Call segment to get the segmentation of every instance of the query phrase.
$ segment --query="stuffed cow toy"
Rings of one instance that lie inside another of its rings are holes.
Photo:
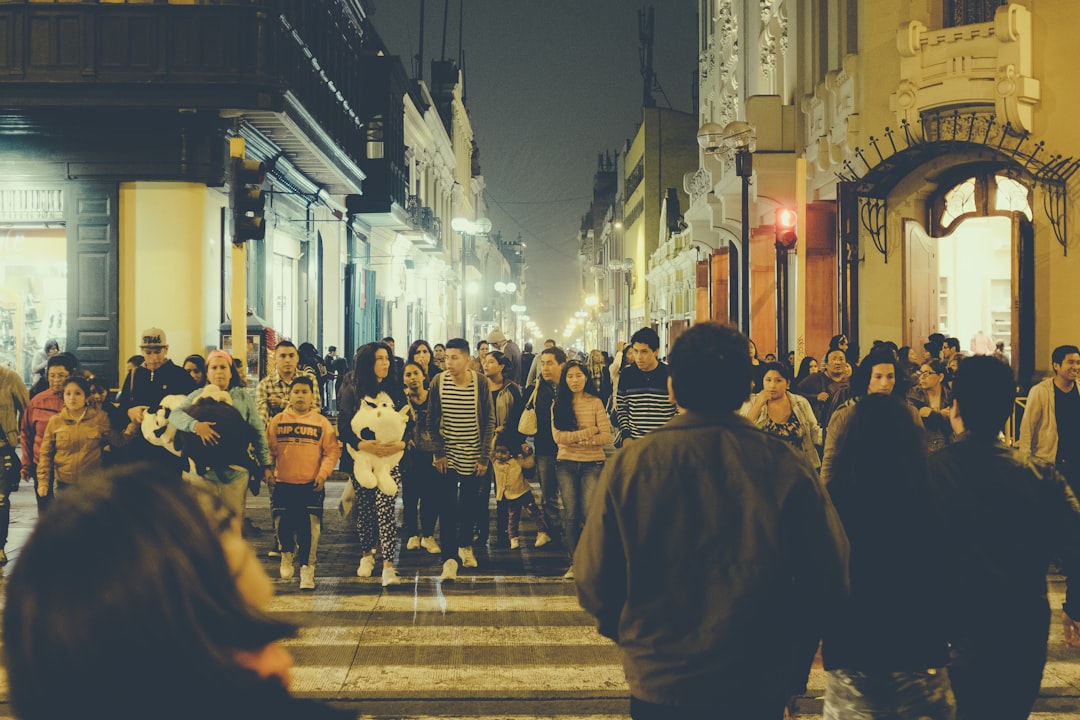
[[[180,456],[181,452],[176,447],[174,441],[178,429],[168,421],[171,411],[185,399],[185,395],[170,395],[163,398],[155,412],[145,411],[141,427],[141,431],[144,438],[152,445],[164,448],[174,455]]]
[[[400,410],[395,410],[393,401],[384,391],[373,397],[363,397],[351,422],[351,427],[357,438],[364,438],[364,431],[368,429],[367,437],[374,435],[375,439],[381,442],[393,442],[401,440],[406,429],[409,412],[408,403]],[[347,448],[354,461],[354,476],[361,487],[368,488],[378,487],[384,494],[392,496],[397,494],[397,485],[392,476],[392,472],[403,456],[403,451],[384,457],[379,457],[369,452],[358,450],[347,444]]]

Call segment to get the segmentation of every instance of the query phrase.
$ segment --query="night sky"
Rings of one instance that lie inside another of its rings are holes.
[[[546,335],[561,338],[562,327],[580,304],[577,269],[578,229],[590,203],[598,152],[617,150],[637,132],[643,93],[639,65],[638,10],[647,3],[624,0],[465,0],[463,36],[466,99],[479,149],[493,229],[512,241],[519,235],[526,244],[528,313]],[[655,0],[654,70],[664,93],[655,93],[657,104],[691,112],[691,75],[697,66],[697,0]],[[371,20],[391,52],[401,56],[407,72],[412,75],[419,39],[420,0],[374,0]],[[426,0],[425,77],[430,83],[430,61],[441,57],[444,0]],[[459,0],[451,0],[445,56],[458,59]]]

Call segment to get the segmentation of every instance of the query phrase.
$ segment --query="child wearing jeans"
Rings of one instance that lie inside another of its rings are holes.
[[[271,509],[276,533],[281,550],[279,575],[283,579],[291,579],[294,574],[294,559],[300,562],[300,590],[314,590],[314,571],[325,496],[324,485],[343,451],[334,428],[315,405],[314,382],[309,376],[299,375],[293,381],[288,397],[288,405],[285,410],[271,418],[267,433],[270,452],[274,462],[274,480],[268,484],[272,492]]]
[[[538,530],[535,547],[539,548],[549,543],[551,539],[543,513],[539,511],[529,484],[525,479],[526,474],[531,477],[534,473],[535,461],[532,449],[526,444],[522,443],[520,452],[516,457],[511,454],[509,438],[504,432],[498,437],[494,450],[494,461],[492,466],[495,477],[497,500],[506,502],[508,513],[508,534],[511,549],[517,549],[521,546],[518,535],[520,518],[523,509],[527,509],[537,522]]]

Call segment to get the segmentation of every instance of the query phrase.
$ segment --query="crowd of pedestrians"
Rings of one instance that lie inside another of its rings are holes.
[[[248,492],[268,487],[280,576],[313,590],[326,483],[335,468],[348,473],[349,518],[357,534],[358,577],[380,576],[384,588],[403,582],[395,567],[404,552],[430,553],[433,576],[448,584],[489,556],[478,549],[514,551],[551,544],[566,552],[566,578],[575,580],[582,605],[623,651],[635,718],[712,717],[719,706],[734,717],[782,718],[802,690],[819,643],[827,675],[824,716],[830,720],[866,717],[1023,718],[1036,699],[1047,649],[1046,573],[1052,559],[1070,578],[1080,571],[1080,511],[1071,482],[1080,482],[1080,348],[1064,344],[1051,353],[1052,376],[1030,389],[1015,451],[1002,442],[1001,431],[1013,413],[1017,382],[1003,356],[963,356],[955,339],[932,334],[920,349],[877,341],[860,361],[845,336],[835,336],[818,358],[758,358],[754,343],[729,326],[701,322],[679,336],[664,362],[657,332],[643,327],[612,357],[598,349],[572,357],[550,340],[537,355],[496,330],[475,346],[463,338],[412,341],[404,358],[396,357],[392,337],[364,345],[348,360],[284,340],[275,346],[273,368],[250,394],[232,357],[221,349],[172,364],[164,330],[149,328],[113,406],[60,349],[43,360],[43,389],[32,397],[0,371],[0,451],[21,445],[21,456],[9,453],[42,499],[61,497],[119,459],[155,462],[159,472],[187,479],[198,502],[211,503],[229,523],[242,523]],[[1071,594],[1063,612],[1066,640],[1080,645],[1080,610]],[[97,510],[129,490],[123,481],[94,500]],[[7,513],[10,483],[0,483],[0,513]],[[523,536],[522,516],[532,516],[536,536]],[[172,445],[158,440],[167,427],[177,434]]]

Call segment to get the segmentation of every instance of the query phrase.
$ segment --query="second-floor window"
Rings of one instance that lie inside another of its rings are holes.
[[[1008,0],[946,0],[945,9],[944,27],[953,27],[962,25],[992,22],[997,8],[1004,5],[1008,4]]]

